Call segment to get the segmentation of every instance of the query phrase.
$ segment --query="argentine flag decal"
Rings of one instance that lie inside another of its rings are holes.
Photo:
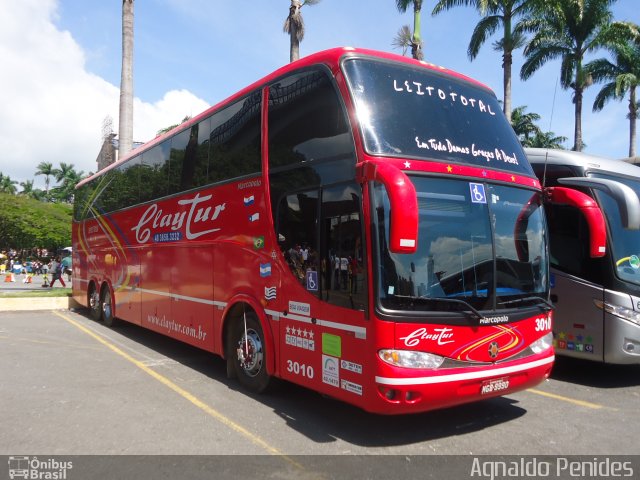
[[[272,271],[271,268],[271,263],[267,263],[263,264],[261,262],[260,267],[260,276],[262,277],[266,277],[271,276]]]

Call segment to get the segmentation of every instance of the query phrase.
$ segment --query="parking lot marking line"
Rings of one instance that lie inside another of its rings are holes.
[[[4,335],[0,335],[0,339],[5,340],[11,340],[24,343],[29,343],[54,346],[58,348],[62,346],[63,347],[71,347],[81,349],[97,350],[97,347],[86,346],[74,344],[57,342],[48,341],[31,339],[22,337],[13,337]]]
[[[254,443],[276,456],[280,457],[292,465],[302,470],[305,470],[303,466],[243,427],[216,410],[189,392],[179,386],[166,377],[153,370],[145,365],[105,339],[100,335],[64,314],[53,310],[53,313],[68,322],[93,338],[152,377],[172,390],[221,423],[244,436]]]
[[[551,393],[542,391],[537,389],[528,389],[527,391],[532,393],[551,398],[558,400],[564,401],[570,403],[580,406],[593,409],[601,409],[606,407],[604,405],[598,404],[563,396]]]

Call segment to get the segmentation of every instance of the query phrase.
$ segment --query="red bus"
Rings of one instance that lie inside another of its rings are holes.
[[[109,326],[119,318],[218,354],[227,360],[227,373],[251,391],[264,392],[276,376],[376,413],[389,414],[420,412],[510,393],[536,385],[550,374],[553,358],[547,237],[540,186],[494,95],[486,86],[443,68],[391,54],[342,47],[318,53],[285,66],[80,183],[76,191],[73,233],[73,297]]]

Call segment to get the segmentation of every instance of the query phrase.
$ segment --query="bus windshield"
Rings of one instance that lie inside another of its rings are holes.
[[[397,311],[465,311],[471,308],[478,310],[503,310],[518,307],[544,304],[547,297],[548,266],[546,260],[546,230],[540,193],[510,186],[446,179],[411,176],[417,192],[419,211],[418,251],[414,254],[394,254],[387,249],[388,241],[390,207],[386,191],[381,184],[375,184],[374,192],[375,216],[377,224],[377,288],[380,305],[385,309]]]
[[[377,60],[355,58],[346,60],[343,67],[354,101],[366,152],[375,155],[463,163],[483,168],[493,168],[533,176],[533,172],[511,127],[500,112],[500,107],[493,93],[477,85],[428,69]]]
[[[640,231],[623,228],[619,209],[614,199],[603,191],[594,190],[608,224],[609,231],[611,253],[615,263],[616,274],[621,280],[635,284],[640,285]],[[636,194],[640,197],[640,182],[634,179],[597,173],[591,173],[591,177],[614,180],[626,185],[634,190]]]

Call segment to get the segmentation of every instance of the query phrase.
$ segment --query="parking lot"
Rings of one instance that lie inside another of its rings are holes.
[[[54,455],[106,455],[110,454],[195,455],[392,455],[633,455],[638,454],[640,371],[639,367],[611,367],[559,358],[551,379],[531,390],[474,404],[419,415],[386,417],[376,416],[293,385],[284,383],[274,393],[258,396],[247,394],[225,376],[225,363],[218,357],[129,324],[112,330],[90,320],[83,312],[82,311],[0,312],[0,369],[2,376],[0,450],[4,455],[39,453]]]

